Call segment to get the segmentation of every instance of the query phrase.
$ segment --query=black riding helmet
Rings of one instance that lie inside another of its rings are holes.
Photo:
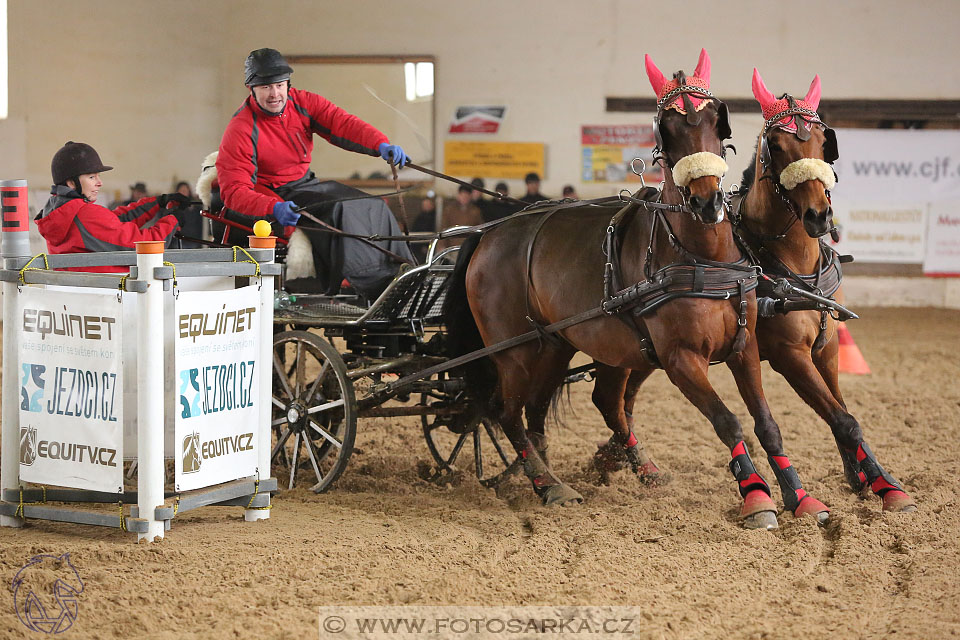
[[[249,87],[276,83],[289,80],[293,70],[279,51],[269,48],[261,48],[250,53],[245,62],[245,85]]]
[[[52,160],[51,171],[54,184],[65,185],[68,179],[76,180],[80,175],[98,173],[110,170],[114,168],[104,165],[95,149],[88,144],[69,141],[57,151]]]

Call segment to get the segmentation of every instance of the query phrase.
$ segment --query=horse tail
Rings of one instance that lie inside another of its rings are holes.
[[[446,340],[446,350],[449,357],[454,358],[484,348],[484,344],[476,321],[470,308],[466,288],[466,274],[471,259],[482,237],[481,233],[468,237],[461,245],[455,267],[447,281],[443,310],[443,316],[447,331]],[[465,377],[467,392],[471,399],[477,402],[484,415],[493,415],[492,401],[498,380],[497,368],[488,356],[465,364],[454,370]]]

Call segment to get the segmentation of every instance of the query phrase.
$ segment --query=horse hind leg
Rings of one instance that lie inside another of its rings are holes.
[[[594,466],[599,471],[604,482],[608,482],[611,473],[630,467],[645,484],[660,484],[665,478],[634,433],[635,424],[632,412],[640,386],[654,370],[652,366],[646,369],[629,371],[597,363],[596,381],[592,397],[593,402],[603,417],[606,424],[613,433],[609,440],[600,443],[593,459]]]
[[[707,374],[708,363],[701,355],[688,351],[678,351],[663,359],[666,372],[671,381],[679,388],[684,395],[711,423],[722,442],[729,448],[732,457],[730,468],[738,485],[738,489],[742,498],[741,515],[744,527],[750,529],[776,529],[778,525],[776,517],[776,506],[772,500],[769,486],[756,469],[745,446],[741,426],[737,418],[723,403],[710,384]]]
[[[527,347],[520,347],[496,356],[499,379],[498,391],[501,410],[498,418],[503,431],[523,460],[523,470],[545,506],[571,506],[583,502],[582,496],[559,479],[545,463],[528,437],[523,425],[522,412],[524,400],[548,393],[540,386],[548,386],[528,374],[529,369],[516,359],[519,352],[529,352],[532,357],[522,360],[527,363],[534,362],[537,355],[535,349],[531,350]],[[554,384],[547,397],[557,388]]]
[[[564,344],[544,345],[537,358],[535,368],[530,374],[538,383],[525,406],[527,426],[527,436],[545,464],[549,467],[548,448],[548,441],[545,431],[545,423],[549,413],[557,409],[563,382],[566,376],[570,360],[575,352],[571,346]]]

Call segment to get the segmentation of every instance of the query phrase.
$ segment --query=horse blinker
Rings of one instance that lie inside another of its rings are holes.
[[[722,141],[732,137],[732,131],[729,120],[729,111],[727,105],[721,101],[718,107],[718,115],[717,126],[718,136]]]
[[[830,164],[834,163],[839,158],[837,140],[835,130],[829,127],[825,127],[823,131],[825,139],[823,148],[824,156],[824,161]]]

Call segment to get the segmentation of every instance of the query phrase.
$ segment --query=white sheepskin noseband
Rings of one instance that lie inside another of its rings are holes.
[[[832,167],[823,160],[812,158],[803,158],[790,164],[781,172],[780,182],[787,190],[791,190],[801,183],[811,180],[818,179],[823,183],[826,190],[832,190],[836,183],[836,178]]]
[[[682,187],[688,186],[691,181],[704,176],[714,176],[721,179],[728,169],[727,163],[719,156],[713,153],[704,151],[695,153],[684,157],[677,162],[672,171],[675,184]]]

